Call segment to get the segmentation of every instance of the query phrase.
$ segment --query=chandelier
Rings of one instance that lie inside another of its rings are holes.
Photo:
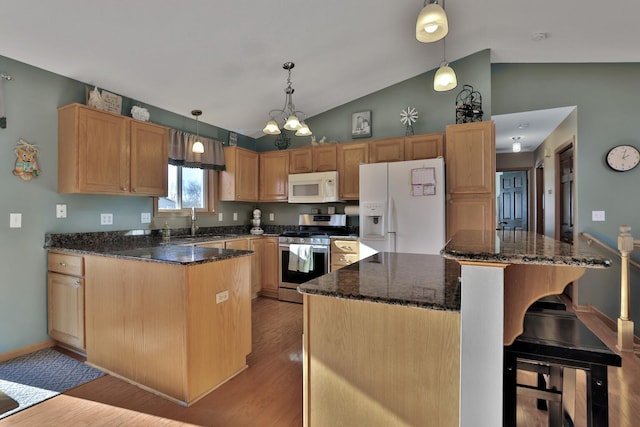
[[[299,116],[306,117],[304,112],[296,110],[292,100],[292,95],[294,92],[291,82],[291,71],[295,65],[293,62],[287,62],[283,64],[283,69],[288,70],[287,86],[285,89],[285,104],[283,108],[271,110],[269,113],[270,118],[263,130],[264,134],[277,135],[281,134],[281,130],[278,123],[283,122],[283,128],[287,130],[296,131],[295,136],[307,136],[313,134],[309,128]]]

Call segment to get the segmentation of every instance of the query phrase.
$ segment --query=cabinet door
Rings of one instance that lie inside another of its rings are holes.
[[[259,158],[258,153],[238,147],[224,147],[226,170],[220,172],[219,195],[221,201],[247,201],[254,202],[258,200],[258,178]]]
[[[209,248],[215,248],[224,249],[225,247],[225,241],[221,240],[221,241],[210,242],[202,243],[195,244],[194,246],[198,247]]]
[[[73,168],[77,167],[78,173],[78,188],[80,192],[93,193],[128,193],[130,188],[129,138],[130,122],[126,118],[87,108],[78,108],[78,124],[77,143],[78,162],[76,166],[67,163],[67,167]]]
[[[335,171],[337,170],[337,144],[322,144],[324,145],[313,146],[312,149],[313,159],[312,163],[314,172]]]
[[[252,261],[251,282],[251,291],[252,295],[257,293],[261,291],[262,287],[263,276],[262,272],[262,268],[264,253],[264,241],[262,238],[250,239],[250,250],[254,252]]]
[[[78,277],[49,272],[48,275],[48,334],[55,340],[79,349],[84,349],[84,285],[82,277]]]
[[[493,121],[446,126],[446,142],[445,157],[447,194],[493,194],[495,190],[495,134]]]
[[[312,159],[312,150],[310,146],[305,148],[288,150],[289,156],[289,173],[293,174],[313,172]]]
[[[168,161],[168,132],[167,128],[143,122],[131,121],[131,132],[130,146],[131,154],[131,192],[140,195],[166,196],[168,187],[167,165]]]
[[[278,296],[279,280],[279,258],[278,237],[262,237],[263,249],[261,264],[261,281],[262,295],[277,298]]]
[[[339,176],[340,198],[343,200],[359,200],[359,168],[360,164],[365,164],[369,162],[369,146],[367,142],[361,143],[346,143],[337,145],[337,161]]]
[[[370,144],[370,163],[405,161],[405,154],[404,137],[399,138],[390,138],[373,140]]]
[[[249,239],[245,238],[241,239],[237,239],[231,240],[226,241],[225,246],[226,249],[245,250],[249,250]]]
[[[447,240],[453,237],[458,230],[470,230],[489,231],[495,229],[495,201],[492,196],[482,195],[463,195],[449,198],[446,211],[447,211],[446,227],[447,231]]]
[[[428,159],[440,157],[444,156],[444,134],[440,133],[436,133],[434,134],[429,134],[417,135],[405,137],[405,160],[411,160]]]
[[[288,198],[288,184],[289,162],[289,154],[285,151],[272,151],[270,152],[260,153],[260,193],[259,201],[286,201]]]

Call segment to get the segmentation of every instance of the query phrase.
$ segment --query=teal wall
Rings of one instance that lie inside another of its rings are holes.
[[[640,237],[640,167],[625,173],[612,172],[606,165],[605,158],[608,149],[619,144],[630,144],[640,148],[640,135],[638,131],[638,107],[640,64],[493,64],[491,73],[493,113],[500,114],[576,105],[577,127],[575,159],[576,225],[577,232],[587,232],[615,248],[617,244],[618,227],[623,224],[629,224],[636,239]],[[578,292],[578,304],[583,305],[593,305],[612,319],[619,317],[619,263],[615,262],[613,268],[603,271],[589,270],[581,280]],[[636,319],[636,335],[639,331],[640,301],[640,278],[637,271],[632,268],[631,316]],[[605,210],[606,222],[592,222],[591,215],[592,210]]]
[[[470,84],[482,94],[485,121],[492,115],[572,105],[577,105],[578,148],[577,153],[577,222],[579,230],[592,232],[615,244],[618,224],[629,223],[635,231],[640,229],[638,185],[639,170],[621,174],[610,172],[602,160],[608,148],[621,142],[640,146],[635,129],[637,109],[633,103],[638,94],[636,76],[640,74],[640,64],[490,64],[490,52],[486,50],[452,63],[458,77],[460,88],[443,94],[432,91],[432,70],[309,119],[308,123],[316,136],[343,142],[350,141],[351,113],[363,110],[372,110],[373,138],[400,136],[405,132],[399,116],[402,109],[411,106],[418,110],[420,117],[414,128],[416,134],[444,131],[446,125],[455,123],[455,99],[463,84]],[[140,223],[140,212],[153,212],[152,197],[136,197],[61,195],[56,192],[57,170],[57,107],[84,100],[85,84],[0,56],[0,73],[13,75],[15,80],[3,83],[9,128],[0,130],[0,155],[4,169],[0,185],[0,274],[0,353],[22,348],[46,340],[46,255],[42,247],[45,232],[105,231],[149,227]],[[580,304],[593,304],[612,318],[617,318],[618,300],[616,277],[588,276],[580,282]],[[39,146],[42,175],[28,183],[11,175],[15,160],[13,149],[20,137]],[[221,203],[219,207],[226,220],[218,222],[216,216],[199,218],[201,226],[249,224],[254,203]],[[190,117],[180,116],[146,104],[141,100],[131,100],[124,98],[125,112],[138,102],[149,109],[152,122],[191,132],[195,130],[195,123]],[[268,224],[268,213],[275,213],[275,224],[295,224],[299,213],[308,212],[313,206],[325,210],[325,205],[289,205],[285,203],[260,203],[264,220]],[[239,135],[239,146],[260,151],[275,149],[270,136],[257,140]],[[201,123],[199,130],[202,135],[227,141],[228,131]],[[23,227],[15,230],[8,227],[10,212],[22,212]],[[607,210],[606,223],[591,223],[590,210]],[[114,226],[99,226],[100,212],[114,212]],[[56,203],[67,203],[68,219],[55,219]],[[292,148],[309,145],[311,139],[293,137]],[[185,226],[187,221],[177,217],[172,225]],[[634,297],[632,316],[640,315],[634,308],[640,305]],[[238,213],[238,223],[231,220],[233,211]],[[337,212],[343,212],[343,205],[336,204]],[[603,75],[607,77],[605,85],[601,84]],[[632,295],[640,293],[635,286]],[[296,100],[303,107],[304,99]]]

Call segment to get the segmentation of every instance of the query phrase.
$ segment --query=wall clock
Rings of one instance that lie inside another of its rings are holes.
[[[606,160],[608,166],[615,171],[619,171],[621,172],[628,171],[636,167],[640,162],[640,151],[636,148],[630,145],[619,145],[614,147],[607,153]]]

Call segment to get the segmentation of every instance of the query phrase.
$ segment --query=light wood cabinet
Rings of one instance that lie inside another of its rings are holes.
[[[331,262],[330,271],[334,271],[343,267],[351,264],[359,260],[359,239],[331,239],[330,254]]]
[[[405,160],[414,160],[435,158],[444,156],[444,133],[433,133],[431,134],[427,134],[408,136],[404,138],[405,150]]]
[[[447,126],[445,147],[447,214],[447,239],[451,238],[458,230],[466,229],[488,231],[495,230],[495,130],[493,121],[480,122]]]
[[[48,333],[50,337],[62,344],[70,346],[83,351],[85,347],[85,333],[84,322],[85,318],[84,301],[84,264],[82,256],[73,255],[54,252],[48,252],[48,261],[47,287],[48,295]]]
[[[58,193],[67,193],[167,196],[168,129],[154,124],[136,121],[130,118],[98,110],[79,104],[72,104],[58,109]]]
[[[277,237],[263,237],[251,240],[251,248],[254,252],[254,259],[255,265],[254,270],[256,278],[254,287],[252,285],[252,293],[259,292],[261,296],[276,298],[278,297],[278,239]]]
[[[242,239],[237,239],[227,240],[225,243],[225,248],[227,249],[242,250],[249,250],[249,238],[240,238]]]
[[[287,201],[288,197],[289,152],[285,151],[271,151],[269,152],[260,153],[260,172],[259,201]]]
[[[291,174],[306,173],[313,172],[313,163],[312,146],[303,148],[288,150],[289,156],[289,173]]]
[[[219,199],[223,201],[246,201],[253,202],[258,200],[259,176],[258,172],[259,168],[259,156],[256,152],[235,146],[231,147],[224,147],[226,170],[220,172],[219,178]]]
[[[340,199],[345,200],[359,200],[359,165],[369,163],[369,142],[362,142],[360,143],[345,143],[337,145],[337,162],[339,177]]]
[[[370,155],[369,162],[372,163],[405,161],[405,142],[404,137],[399,137],[397,138],[391,138],[379,139],[370,141]]]
[[[86,332],[87,363],[102,369],[184,405],[192,404],[247,367],[246,357],[251,351],[251,314],[250,271],[251,257],[243,256],[202,263],[183,265],[87,255],[85,259],[87,284],[86,291]],[[217,302],[219,295],[224,292],[228,298]]]
[[[312,158],[313,172],[337,171],[337,144],[324,144],[320,145],[312,146]]]

